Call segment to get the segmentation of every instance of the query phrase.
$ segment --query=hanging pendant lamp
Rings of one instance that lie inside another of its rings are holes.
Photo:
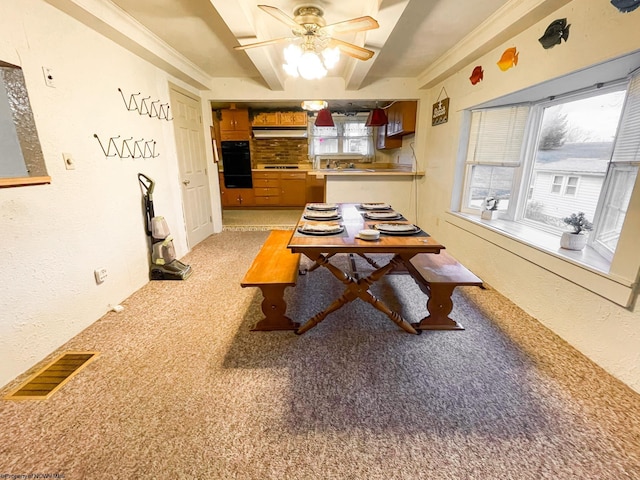
[[[320,127],[334,127],[335,125],[329,109],[325,108],[318,112],[315,122],[315,126]]]
[[[377,127],[386,125],[388,123],[388,119],[384,109],[377,107],[375,109],[371,110],[366,121],[365,126],[370,127]]]

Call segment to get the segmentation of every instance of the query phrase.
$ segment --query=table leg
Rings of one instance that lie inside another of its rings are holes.
[[[394,267],[396,263],[400,260],[394,257],[388,264],[374,271],[367,277],[356,281],[349,275],[335,266],[328,262],[328,257],[320,255],[314,260],[319,264],[330,270],[334,276],[340,280],[346,287],[344,293],[326,309],[310,319],[299,328],[296,333],[301,334],[312,328],[323,320],[330,313],[337,310],[346,304],[358,298],[362,299],[386,315],[397,325],[409,333],[416,334],[420,333],[413,326],[397,313],[390,309],[370,292],[370,286],[381,278]]]
[[[448,284],[431,284],[428,289],[428,293],[429,297],[427,303],[428,316],[424,318],[418,323],[412,325],[419,330],[464,330],[463,326],[449,317],[453,307],[453,303],[451,296],[456,285]]]

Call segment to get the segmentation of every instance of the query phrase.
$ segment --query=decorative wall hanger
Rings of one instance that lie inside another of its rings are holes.
[[[475,66],[469,79],[472,85],[476,85],[478,83],[483,80],[483,76],[484,72],[482,66],[478,65],[479,66]]]
[[[126,107],[128,111],[137,111],[141,115],[145,115],[151,118],[156,118],[169,121],[173,120],[173,117],[169,118],[170,105],[167,103],[160,104],[160,99],[149,103],[147,101],[152,97],[148,96],[139,100],[136,96],[140,95],[140,92],[136,93],[130,95],[128,101],[120,88],[118,88]]]
[[[449,98],[445,88],[443,86],[441,91],[436,101],[432,107],[432,126],[436,126],[448,122],[449,102]],[[445,97],[441,99],[443,92],[445,95]]]
[[[501,71],[505,71],[515,66],[517,66],[519,53],[515,47],[512,47],[505,50],[497,64]]]
[[[622,13],[627,13],[631,12],[640,7],[640,0],[611,0],[610,3]]]
[[[567,41],[569,36],[569,32],[570,24],[567,24],[567,18],[555,20],[547,27],[543,36],[538,39],[538,40],[545,50],[560,44],[562,40]]]
[[[145,159],[158,157],[160,154],[155,152],[156,146],[156,141],[152,140],[145,141],[144,138],[134,141],[132,137],[120,141],[120,136],[110,137],[106,149],[97,134],[92,135],[97,139],[103,152],[106,157],[118,157],[122,159],[129,158],[138,159],[136,158],[141,158]]]

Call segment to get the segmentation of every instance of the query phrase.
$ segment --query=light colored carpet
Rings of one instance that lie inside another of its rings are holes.
[[[304,209],[302,208],[292,208],[290,209],[225,209],[222,214],[223,222],[223,230],[232,231],[254,231],[277,229],[286,230],[290,230],[294,228]]]
[[[0,474],[63,473],[66,479],[427,479],[640,479],[640,395],[621,384],[493,290],[463,288],[456,292],[453,316],[466,327],[466,331],[426,332],[418,336],[406,334],[373,307],[360,301],[352,302],[300,337],[291,332],[250,332],[249,327],[261,317],[259,290],[239,288],[240,281],[268,232],[223,232],[202,242],[184,259],[195,273],[185,282],[151,282],[124,302],[124,312],[108,314],[69,342],[63,349],[98,350],[102,355],[47,401],[0,401]],[[324,308],[340,293],[342,285],[323,268],[299,278],[298,287],[287,289],[291,317],[302,321]],[[425,316],[425,297],[407,275],[395,275],[376,285],[374,293],[413,322]]]

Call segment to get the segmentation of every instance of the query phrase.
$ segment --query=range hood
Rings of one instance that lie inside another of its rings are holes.
[[[255,139],[291,138],[307,138],[307,127],[283,127],[279,128],[269,127],[261,128],[253,127],[253,134]]]

